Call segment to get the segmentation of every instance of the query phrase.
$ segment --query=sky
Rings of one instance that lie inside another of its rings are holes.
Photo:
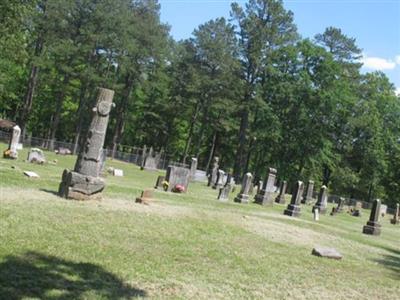
[[[395,86],[400,95],[400,0],[283,0],[286,9],[291,10],[294,14],[294,21],[298,28],[298,31],[303,38],[312,38],[318,33],[323,33],[326,27],[332,26],[340,28],[345,35],[355,38],[359,48],[363,49],[363,72],[369,72],[377,70],[384,72]],[[229,18],[230,4],[235,1],[244,6],[247,1],[243,0],[232,1],[228,0],[159,0],[161,7],[161,20],[171,26],[171,34],[177,40],[189,38],[195,28],[209,20],[219,17]]]

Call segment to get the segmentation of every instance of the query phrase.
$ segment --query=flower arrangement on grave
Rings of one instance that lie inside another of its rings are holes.
[[[169,182],[165,180],[162,182],[162,184],[164,191],[167,191],[169,187]]]
[[[185,191],[185,189],[183,185],[178,184],[176,185],[175,185],[172,191],[176,193],[181,193]]]

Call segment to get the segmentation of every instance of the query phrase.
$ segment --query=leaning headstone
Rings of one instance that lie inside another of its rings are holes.
[[[317,203],[313,206],[312,211],[313,211],[316,209],[318,209],[320,214],[325,214],[327,209],[327,187],[324,185],[323,185],[320,190],[318,197]]]
[[[214,189],[218,189],[223,186],[223,182],[225,174],[226,173],[222,170],[218,170],[217,176],[215,181],[212,187]]]
[[[210,186],[215,183],[218,174],[219,164],[219,159],[218,157],[214,157],[213,164],[211,172],[209,176],[208,186]]]
[[[158,176],[156,182],[154,189],[155,187],[155,189],[162,188],[163,188],[163,183],[165,180],[165,176]]]
[[[269,171],[265,180],[264,183],[263,187],[258,194],[254,198],[256,203],[263,205],[272,205],[274,200],[273,197],[275,190],[275,182],[277,170],[273,168],[269,168]]]
[[[342,255],[335,249],[333,248],[329,248],[315,247],[312,251],[312,255],[318,256],[321,257],[325,257],[327,258],[339,260],[342,259]]]
[[[27,160],[29,163],[44,164],[46,161],[44,154],[42,150],[37,148],[31,148],[28,154],[28,156]]]
[[[390,220],[391,224],[399,224],[400,222],[400,206],[398,202],[396,205],[396,209],[392,219]]]
[[[145,189],[147,190],[143,190],[140,197],[137,197],[135,202],[138,203],[144,204],[148,206],[153,199],[153,191],[149,189]]]
[[[313,198],[314,185],[314,181],[310,180],[309,180],[307,184],[307,187],[305,193],[301,202],[301,203],[306,204],[311,203],[313,200],[312,196]]]
[[[93,113],[92,120],[86,137],[84,146],[80,150],[75,166],[74,171],[64,170],[58,192],[60,196],[69,199],[84,200],[98,198],[105,187],[104,181],[99,177],[100,173],[101,159],[103,148],[110,112],[113,105],[112,101],[114,95],[114,91],[107,89],[99,88],[98,98],[97,96],[96,106],[92,109]]]
[[[190,172],[190,170],[186,168],[173,166],[168,166],[165,178],[169,185],[167,191],[171,191],[178,185],[183,186],[184,190],[184,192],[186,192],[189,184]]]
[[[285,204],[286,200],[285,201],[285,197],[287,186],[287,181],[282,181],[280,184],[279,193],[275,200],[275,202],[281,204]]]
[[[30,178],[39,178],[40,176],[36,173],[32,171],[26,171],[22,172],[25,173],[23,174]]]
[[[240,203],[248,203],[250,186],[252,181],[252,174],[250,173],[246,173],[244,176],[242,183],[241,189],[239,193],[235,198],[234,201]]]
[[[301,215],[301,207],[300,207],[302,195],[303,195],[304,185],[302,181],[297,181],[295,189],[292,195],[291,202],[287,207],[288,208],[284,211],[284,215],[293,216],[293,217],[297,217]]]
[[[380,213],[380,209],[381,203],[379,199],[376,199],[373,203],[369,220],[365,226],[363,228],[363,232],[364,234],[375,235],[380,235],[381,231],[381,226],[379,222]]]
[[[198,162],[197,158],[193,157],[191,160],[190,171],[190,179],[192,182],[195,178],[195,176],[197,169]]]
[[[21,131],[20,127],[17,125],[16,125],[12,128],[12,132],[10,140],[8,149],[4,151],[3,156],[4,158],[17,159],[18,157],[18,148]]]

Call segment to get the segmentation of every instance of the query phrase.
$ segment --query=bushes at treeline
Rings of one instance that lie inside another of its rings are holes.
[[[200,168],[210,167],[213,156],[219,156],[221,166],[227,170],[231,168],[238,180],[245,171],[252,171],[256,177],[264,177],[268,166],[277,167],[280,178],[290,181],[310,179],[328,185],[332,193],[368,200],[379,197],[390,203],[399,202],[400,186],[400,102],[391,83],[382,72],[361,74],[360,51],[354,39],[346,36],[340,29],[331,27],[311,39],[304,39],[298,34],[292,13],[284,9],[281,0],[250,0],[245,5],[232,4],[230,21],[220,18],[201,24],[186,41],[174,41],[169,34],[169,26],[160,22],[160,7],[156,0],[17,0],[1,2],[0,7],[0,117],[16,120],[25,132],[40,137],[77,143],[87,127],[89,112],[99,86],[116,90],[115,107],[112,113],[106,143],[107,148],[117,150],[124,145],[139,146],[147,145],[166,152],[177,160],[186,161],[192,156],[198,156]]]

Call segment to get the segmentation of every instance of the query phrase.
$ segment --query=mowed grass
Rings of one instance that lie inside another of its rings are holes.
[[[160,298],[233,299],[398,299],[400,292],[400,226],[391,225],[387,216],[381,220],[382,233],[379,237],[363,235],[361,231],[369,215],[369,211],[364,211],[360,219],[345,213],[335,216],[323,215],[318,223],[312,220],[311,206],[303,206],[300,219],[283,216],[284,204],[266,208],[255,204],[237,204],[232,202],[221,203],[216,200],[217,192],[201,183],[191,183],[187,194],[176,194],[154,191],[154,203],[148,206],[134,203],[142,188],[152,188],[160,172],[141,171],[137,166],[117,161],[107,161],[107,165],[124,169],[124,178],[106,176],[107,187],[102,201],[78,202],[59,198],[56,194],[63,169],[73,168],[76,157],[60,156],[45,151],[48,161],[58,159],[58,164],[34,165],[24,162],[28,151],[24,150],[19,152],[19,161],[0,159],[0,299],[128,299],[138,297]],[[336,248],[344,257],[341,262],[312,256],[311,249],[317,245]],[[41,179],[30,179],[21,174],[25,170],[36,171]],[[6,148],[6,144],[0,144],[0,151]]]

